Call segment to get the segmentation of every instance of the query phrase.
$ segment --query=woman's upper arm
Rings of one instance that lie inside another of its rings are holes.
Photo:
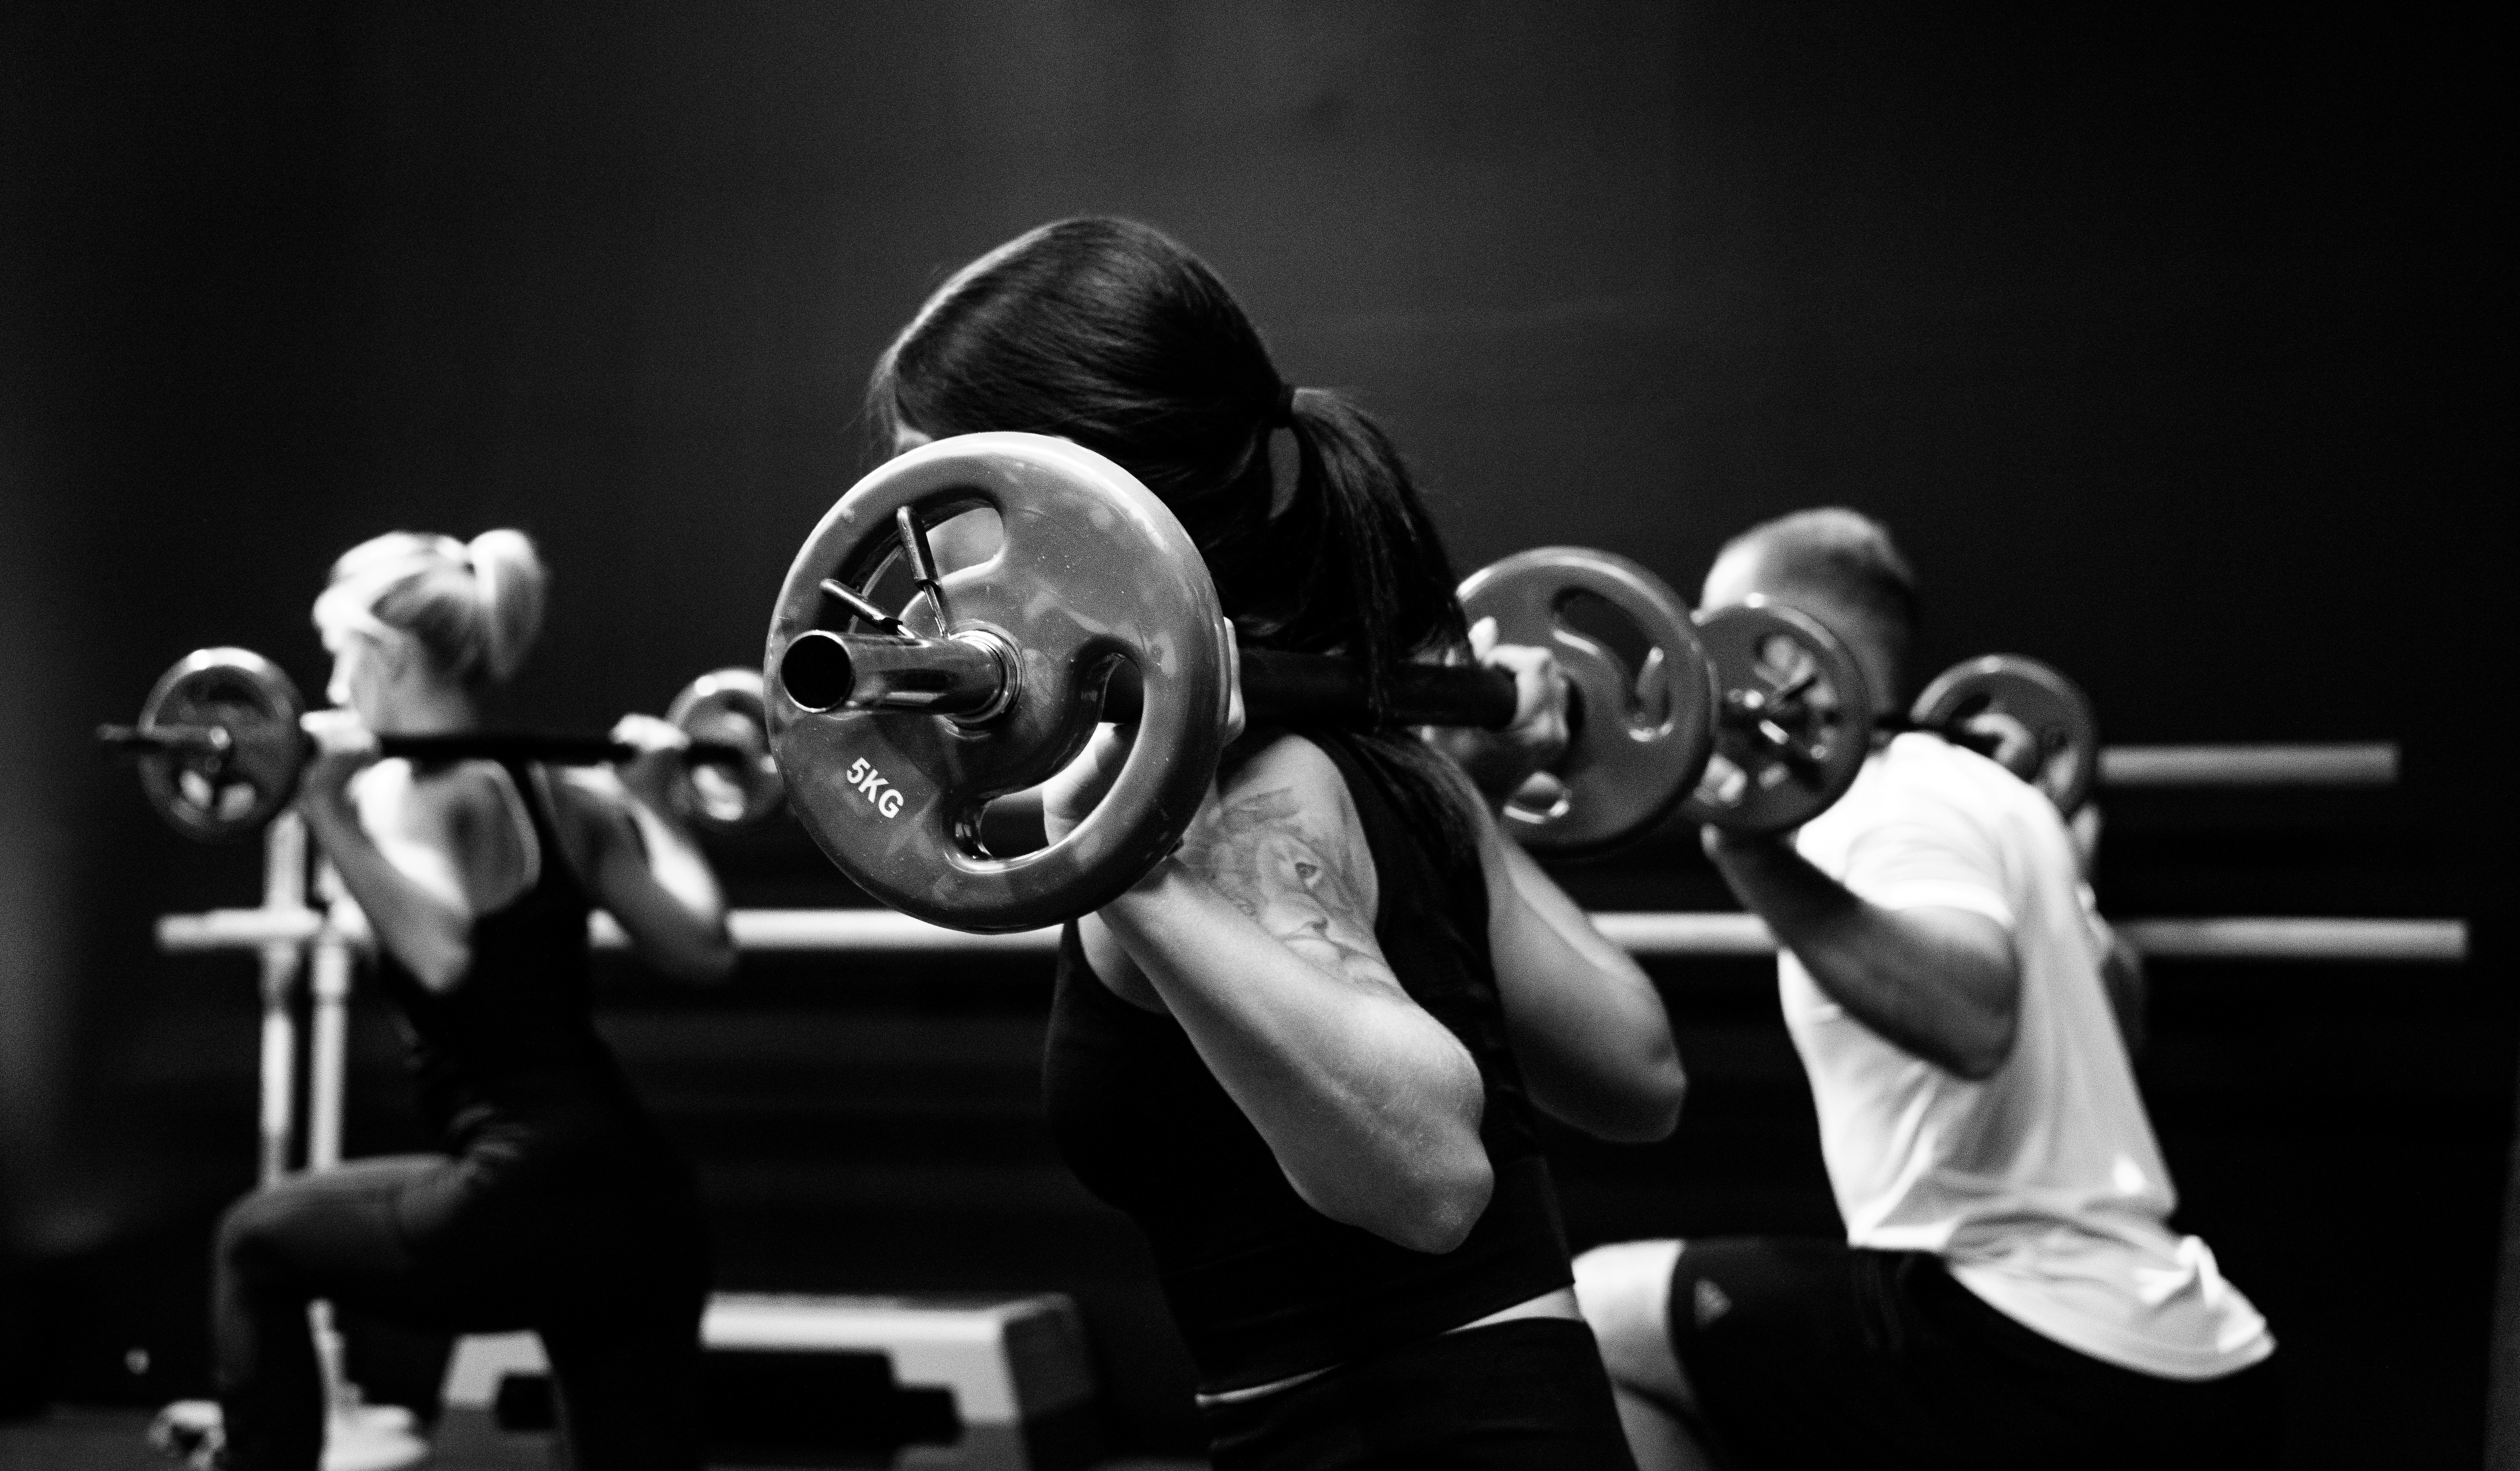
[[[570,770],[560,774],[549,785],[563,821],[557,825],[571,851],[568,856],[598,906],[614,915],[636,939],[668,901],[649,872],[645,841],[617,781],[606,781],[608,775]]]
[[[1337,769],[1319,748],[1296,736],[1274,741],[1221,781],[1217,801],[1186,837],[1181,859],[1280,942],[1315,968],[1356,982],[1402,993],[1374,935],[1380,884],[1359,818]]]
[[[1481,814],[1481,854],[1489,890],[1491,957],[1511,1036],[1537,1103],[1562,1121],[1604,1137],[1641,1140],[1661,1137],[1675,1125],[1685,1082],[1663,1005],[1649,979],[1628,955],[1597,932],[1581,910],[1520,848],[1507,841]]]
[[[614,916],[649,961],[698,980],[720,977],[733,965],[733,948],[721,915],[702,915],[675,896],[654,873],[640,821],[631,808],[632,797],[608,771],[571,770],[552,783],[556,804],[567,819],[560,825],[580,872],[597,905]]]

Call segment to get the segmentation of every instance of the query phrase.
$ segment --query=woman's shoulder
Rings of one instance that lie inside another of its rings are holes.
[[[390,758],[377,763],[359,775],[356,796],[365,815],[397,817],[400,825],[467,826],[486,816],[510,811],[512,785],[505,771],[493,761],[461,761],[419,766],[407,760]]]
[[[1274,805],[1354,824],[1355,806],[1343,769],[1320,742],[1292,731],[1255,732],[1218,772],[1219,800],[1231,807],[1275,797]]]
[[[636,826],[627,790],[611,767],[542,767],[534,769],[549,797],[555,823],[562,832],[583,845],[598,844],[612,837],[635,836]]]

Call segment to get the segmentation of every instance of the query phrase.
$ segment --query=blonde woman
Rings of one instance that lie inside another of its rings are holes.
[[[224,1448],[207,1458],[240,1471],[309,1471],[321,1458],[326,1414],[305,1307],[314,1298],[428,1329],[539,1331],[552,1362],[564,1430],[580,1468],[698,1466],[693,1388],[709,1258],[694,1184],[590,1021],[587,917],[592,907],[609,911],[656,966],[696,980],[725,976],[735,961],[721,896],[705,863],[661,797],[681,737],[662,722],[632,716],[614,734],[647,754],[617,769],[554,771],[518,761],[380,761],[378,736],[456,734],[478,727],[482,697],[520,665],[539,628],[546,575],[528,539],[502,529],[472,540],[397,532],[358,545],[338,561],[313,615],[334,659],[329,709],[306,718],[316,748],[298,802],[312,833],[374,927],[380,982],[402,1019],[422,1112],[442,1152],[363,1160],[256,1190],[228,1211],[217,1239],[212,1314],[214,1371],[224,1414]]]

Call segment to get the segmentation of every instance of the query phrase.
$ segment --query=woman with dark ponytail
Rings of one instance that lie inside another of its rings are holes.
[[[1067,929],[1045,1066],[1051,1124],[1071,1168],[1144,1228],[1193,1361],[1219,1471],[1303,1467],[1626,1467],[1631,1464],[1594,1344],[1575,1308],[1562,1225],[1535,1134],[1534,1108],[1609,1138],[1658,1138],[1674,1123],[1683,1086],[1665,1016],[1647,981],[1499,830],[1490,804],[1448,757],[1387,720],[1368,730],[1250,728],[1234,741],[1183,846],[1125,896]],[[894,451],[959,432],[1016,429],[1067,437],[1126,467],[1175,512],[1196,542],[1245,646],[1343,655],[1359,662],[1376,701],[1403,664],[1478,657],[1513,671],[1520,698],[1515,727],[1470,757],[1505,791],[1564,740],[1562,682],[1545,651],[1495,646],[1491,628],[1466,629],[1448,559],[1397,451],[1379,426],[1334,391],[1287,386],[1238,304],[1207,266],[1157,230],[1124,221],[1077,218],[1039,228],[970,264],[933,294],[877,367],[870,418]],[[1044,798],[1054,836],[1091,811],[1124,757],[1130,733],[1105,726]]]

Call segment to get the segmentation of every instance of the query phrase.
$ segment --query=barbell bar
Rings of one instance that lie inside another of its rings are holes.
[[[931,441],[878,467],[838,498],[798,550],[776,604],[763,663],[770,734],[801,820],[832,862],[880,903],[934,922],[982,933],[1034,928],[1099,909],[1177,846],[1209,788],[1222,750],[1237,640],[1197,548],[1166,506],[1118,464],[1062,438],[985,432]],[[1506,818],[1526,845],[1546,854],[1597,851],[1645,831],[1684,799],[1698,820],[1742,831],[1783,831],[1833,801],[1860,769],[1870,712],[1853,657],[1822,625],[1784,606],[1750,605],[1696,619],[1644,568],[1609,554],[1552,547],[1518,555],[1470,577],[1458,592],[1470,618],[1495,618],[1500,642],[1552,647],[1570,681],[1569,743],[1549,774],[1507,804]],[[1501,727],[1511,719],[1511,680],[1502,672],[1437,667],[1397,672],[1367,710],[1368,676],[1326,655],[1254,651],[1243,694],[1255,723],[1356,722]],[[1075,756],[1127,690],[1138,732],[1107,793],[1073,830],[1035,850],[1001,855],[987,848],[980,815],[993,800],[1039,785]],[[929,531],[981,509],[998,519],[997,549],[967,567],[938,564]],[[1647,653],[1634,665],[1571,623],[1568,608],[1583,598],[1610,603],[1642,637]],[[910,589],[897,608],[877,596],[887,578]]]
[[[144,794],[176,831],[202,841],[227,842],[261,829],[290,803],[314,745],[300,727],[305,705],[293,682],[270,660],[242,648],[206,648],[179,659],[155,685],[135,724],[101,726],[96,736],[104,750],[137,758]],[[734,667],[702,675],[678,693],[665,717],[686,735],[684,773],[674,800],[693,821],[725,830],[767,818],[784,800],[784,782],[770,753],[758,671]],[[469,759],[515,759],[564,765],[595,765],[629,761],[643,754],[641,748],[601,736],[483,731],[433,735],[382,735],[380,755],[428,762]]]

